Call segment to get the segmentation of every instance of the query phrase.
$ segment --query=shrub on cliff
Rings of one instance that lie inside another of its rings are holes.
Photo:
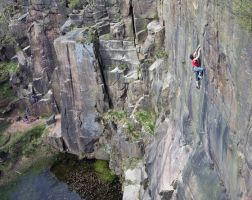
[[[87,0],[67,0],[68,3],[70,8],[75,9],[81,9],[88,4],[89,4],[91,3]]]

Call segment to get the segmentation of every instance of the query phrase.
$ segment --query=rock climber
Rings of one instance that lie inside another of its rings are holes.
[[[32,89],[32,93],[30,97],[30,101],[32,105],[33,104],[37,102],[38,102],[38,98],[34,89],[33,87]]]
[[[32,105],[33,104],[37,102],[38,102],[38,100],[36,94],[32,94],[30,97],[30,101]]]
[[[25,109],[25,113],[23,117],[23,122],[29,122],[29,117],[27,116],[30,116],[30,111],[28,107]]]
[[[195,73],[196,83],[196,88],[200,89],[200,80],[202,79],[203,73],[204,70],[202,66],[201,67],[200,56],[201,50],[200,45],[199,45],[193,54],[190,54],[190,58],[192,61],[192,71],[196,72]]]

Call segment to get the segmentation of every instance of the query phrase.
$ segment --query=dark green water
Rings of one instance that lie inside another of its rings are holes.
[[[0,199],[3,200],[80,200],[82,199],[77,193],[70,191],[67,184],[59,181],[51,172],[49,168],[45,168],[37,170],[32,170],[21,176],[16,182],[4,187],[0,187]]]
[[[109,182],[102,180],[100,174],[95,170],[97,162],[94,160],[85,160],[79,161],[75,156],[67,155],[60,155],[52,165],[46,164],[46,162],[39,166],[35,166],[23,174],[18,177],[16,181],[6,186],[0,186],[0,200],[79,200],[83,199],[88,200],[121,200],[122,196],[121,185],[117,177],[115,177],[111,180]],[[106,162],[100,160],[104,164],[108,166]]]

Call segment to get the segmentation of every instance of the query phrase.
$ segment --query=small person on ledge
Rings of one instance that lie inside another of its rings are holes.
[[[200,81],[202,78],[204,69],[203,68],[201,65],[200,60],[200,56],[201,50],[200,45],[199,45],[193,54],[190,54],[190,58],[192,61],[192,71],[196,72],[195,73],[196,83],[196,88],[199,89],[200,87]]]

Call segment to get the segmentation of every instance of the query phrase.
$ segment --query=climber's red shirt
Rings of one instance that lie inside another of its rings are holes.
[[[192,66],[195,67],[199,67],[200,65],[199,66],[199,61],[195,59],[193,60],[192,61]]]

